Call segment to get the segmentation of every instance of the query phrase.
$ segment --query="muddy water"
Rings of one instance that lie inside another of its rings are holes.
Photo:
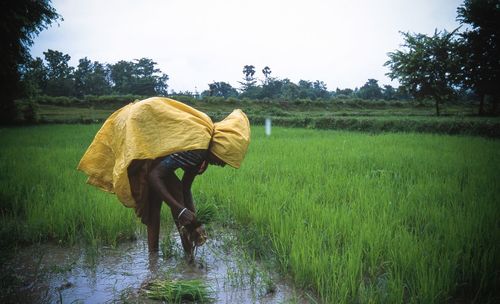
[[[164,240],[162,244],[163,251],[157,255],[150,256],[147,251],[147,244],[144,239],[120,244],[117,248],[103,248],[92,250],[76,247],[70,248],[47,244],[32,246],[17,253],[13,259],[1,272],[7,271],[12,281],[9,289],[0,296],[0,302],[62,303],[159,303],[159,301],[147,299],[142,291],[148,282],[155,279],[203,279],[213,292],[216,303],[309,303],[304,294],[292,287],[239,250],[234,237],[227,233],[216,239],[211,239],[197,251],[195,264],[187,264],[183,256],[178,241],[169,242]],[[171,236],[170,240],[179,238]]]

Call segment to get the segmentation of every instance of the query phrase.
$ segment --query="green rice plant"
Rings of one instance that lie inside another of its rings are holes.
[[[182,254],[177,246],[176,242],[170,234],[165,234],[160,244],[160,250],[162,254],[163,258],[167,259],[173,257],[178,257],[182,256]]]
[[[76,170],[78,162],[97,131],[99,126],[72,126],[43,126],[22,128],[0,129],[1,144],[0,149],[0,202],[1,242],[8,246],[21,242],[36,242],[46,240],[72,244],[83,241],[93,246],[101,244],[115,245],[122,240],[133,239],[141,224],[132,210],[124,207],[113,195],[106,193],[86,184],[86,176]]]
[[[211,167],[193,183],[193,196],[202,202],[198,205],[213,204],[217,210],[216,223],[230,226],[246,233],[244,240],[253,256],[274,257],[282,273],[326,303],[395,303],[494,302],[499,297],[500,239],[498,232],[500,213],[500,161],[500,140],[473,137],[402,133],[373,134],[299,129],[274,128],[271,137],[265,137],[263,127],[252,128],[252,143],[240,170]],[[0,249],[13,244],[51,240],[62,243],[73,243],[83,240],[92,247],[133,238],[142,226],[132,210],[123,207],[115,197],[85,184],[85,176],[74,169],[98,129],[98,125],[60,125],[0,129]],[[162,228],[171,216],[166,208],[162,209]]]
[[[196,218],[198,222],[205,225],[210,223],[214,220],[218,213],[217,208],[217,206],[213,203],[202,203],[196,205]]]
[[[257,235],[247,241],[254,247],[260,246],[260,250],[271,252],[279,262],[281,271],[290,275],[298,286],[313,290],[322,302],[331,303],[371,302],[379,303],[390,302],[438,303],[455,299],[463,299],[488,302],[498,296],[495,286],[500,283],[498,274],[500,255],[498,228],[500,187],[500,141],[480,138],[413,134],[391,134],[373,135],[357,133],[274,128],[271,137],[267,138],[259,127],[252,131],[252,145],[240,170],[210,169],[194,184],[194,196],[201,196],[217,205],[243,231],[253,230]]]
[[[189,301],[200,303],[210,303],[215,300],[212,295],[213,293],[204,281],[200,280],[172,280],[168,279],[166,280],[156,280],[151,282],[144,288],[144,292],[147,297],[151,299],[166,301],[168,303],[179,303]]]

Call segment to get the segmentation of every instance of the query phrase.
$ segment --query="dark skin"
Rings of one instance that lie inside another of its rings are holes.
[[[186,234],[182,232],[183,226],[196,225],[195,208],[191,191],[192,184],[196,176],[203,173],[209,165],[225,166],[225,163],[213,154],[209,152],[206,160],[201,166],[200,171],[185,171],[181,180],[176,176],[174,171],[158,165],[160,162],[156,161],[148,177],[148,181],[151,189],[150,198],[150,207],[151,211],[149,224],[147,225],[148,239],[148,248],[150,253],[154,253],[158,251],[159,247],[160,218],[162,202],[166,202],[170,208],[171,213],[180,235],[183,248],[189,260],[193,260],[193,245]],[[184,208],[186,209],[179,218],[179,215]]]

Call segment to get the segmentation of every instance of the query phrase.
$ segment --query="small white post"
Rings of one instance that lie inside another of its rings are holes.
[[[266,136],[270,136],[271,134],[271,118],[266,118],[265,121],[265,132]]]

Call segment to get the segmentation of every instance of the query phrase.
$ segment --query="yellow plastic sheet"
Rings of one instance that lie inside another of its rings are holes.
[[[115,193],[120,201],[127,207],[136,207],[136,203],[132,195],[127,170],[133,160],[151,160],[177,152],[199,149],[208,149],[213,153],[232,167],[239,168],[247,150],[250,139],[250,126],[246,115],[240,110],[235,110],[224,120],[214,125],[210,118],[205,114],[191,107],[171,99],[159,97],[155,97],[144,100],[134,102],[114,112],[104,123],[79,163],[78,168],[88,175],[88,183],[108,192]]]

